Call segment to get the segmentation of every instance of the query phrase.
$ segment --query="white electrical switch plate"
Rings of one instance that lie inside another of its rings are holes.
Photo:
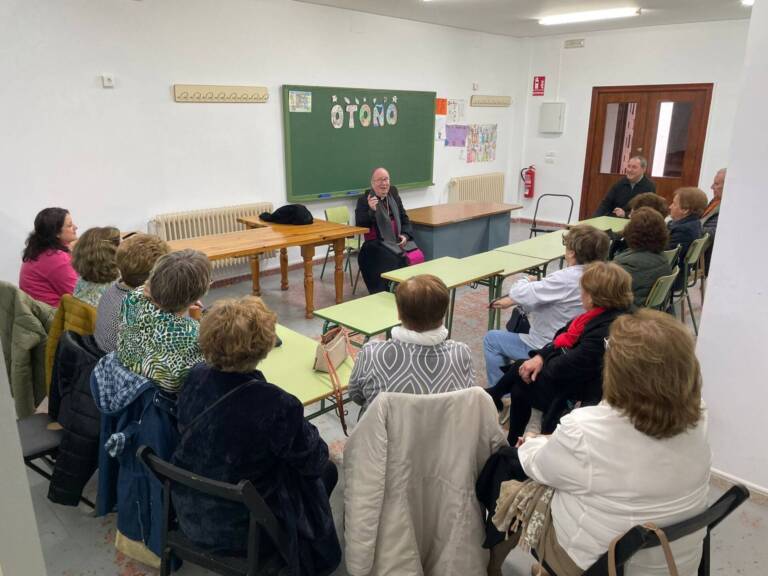
[[[115,88],[115,79],[113,74],[104,73],[101,75],[102,87],[105,88]]]

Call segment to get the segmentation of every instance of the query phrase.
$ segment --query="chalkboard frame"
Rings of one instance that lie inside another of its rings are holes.
[[[430,143],[426,162],[419,165],[428,170],[428,178],[409,181],[398,181],[398,169],[392,170],[393,182],[400,190],[408,189],[423,188],[434,185],[434,154],[435,140],[434,135],[435,125],[434,104],[436,97],[436,92],[424,91],[400,90],[381,88],[361,88],[328,86],[282,85],[282,93],[284,148],[284,157],[286,180],[286,194],[289,202],[300,203],[333,199],[354,197],[359,195],[370,186],[369,181],[350,182],[350,186],[340,186],[334,190],[325,190],[321,193],[315,194],[297,193],[294,189],[294,177],[293,172],[294,164],[302,160],[295,158],[293,151],[291,118],[293,114],[301,113],[289,111],[289,96],[291,91],[302,91],[313,92],[317,90],[328,91],[337,91],[341,94],[353,92],[369,92],[414,96],[431,99],[431,111],[428,122],[429,134],[427,139],[427,126],[423,126],[423,133],[419,132],[424,141]],[[427,151],[425,146],[421,151],[426,155]]]

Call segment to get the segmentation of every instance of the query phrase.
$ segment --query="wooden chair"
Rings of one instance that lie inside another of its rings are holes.
[[[345,250],[346,258],[344,265],[344,270],[349,270],[350,279],[350,283],[353,289],[352,292],[354,295],[360,275],[359,268],[357,274],[353,282],[351,262],[351,254],[359,252],[361,241],[359,235],[352,238],[345,238]],[[350,223],[350,214],[347,206],[343,205],[329,208],[324,211],[325,217],[327,221],[347,225]],[[329,245],[326,253],[321,271],[320,277],[322,280],[330,253],[333,251],[333,245]]]
[[[644,305],[645,307],[663,311],[668,308],[670,295],[675,281],[679,273],[679,266],[674,266],[670,275],[658,277],[646,298]]]
[[[167,576],[171,573],[172,555],[226,576],[288,576],[288,570],[285,560],[288,553],[287,539],[276,518],[251,482],[244,480],[236,485],[204,478],[175,466],[161,459],[148,446],[140,446],[137,452],[137,457],[156,480],[163,484],[163,527],[160,576]],[[200,547],[188,539],[175,523],[171,499],[172,485],[181,485],[203,494],[224,500],[241,503],[250,511],[247,551],[246,558],[220,555]],[[275,551],[269,555],[260,553],[261,532],[267,535],[274,545]]]

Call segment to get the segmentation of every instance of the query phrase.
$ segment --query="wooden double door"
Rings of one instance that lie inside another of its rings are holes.
[[[591,112],[580,211],[580,220],[592,215],[608,190],[623,175],[628,159],[638,155],[645,157],[648,163],[646,174],[656,185],[656,192],[671,201],[674,190],[682,186],[698,186],[700,170],[713,84],[683,84],[679,85],[666,85],[598,87],[593,88]]]

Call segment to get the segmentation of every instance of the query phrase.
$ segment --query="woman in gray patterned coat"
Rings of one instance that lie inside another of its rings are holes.
[[[447,339],[448,331],[442,324],[449,302],[449,291],[440,279],[432,275],[417,275],[398,285],[395,293],[398,312],[402,325],[392,329],[391,340],[367,342],[359,352],[349,383],[349,395],[352,400],[366,407],[383,391],[416,394],[442,393],[467,388],[476,384],[470,349],[466,344]]]

